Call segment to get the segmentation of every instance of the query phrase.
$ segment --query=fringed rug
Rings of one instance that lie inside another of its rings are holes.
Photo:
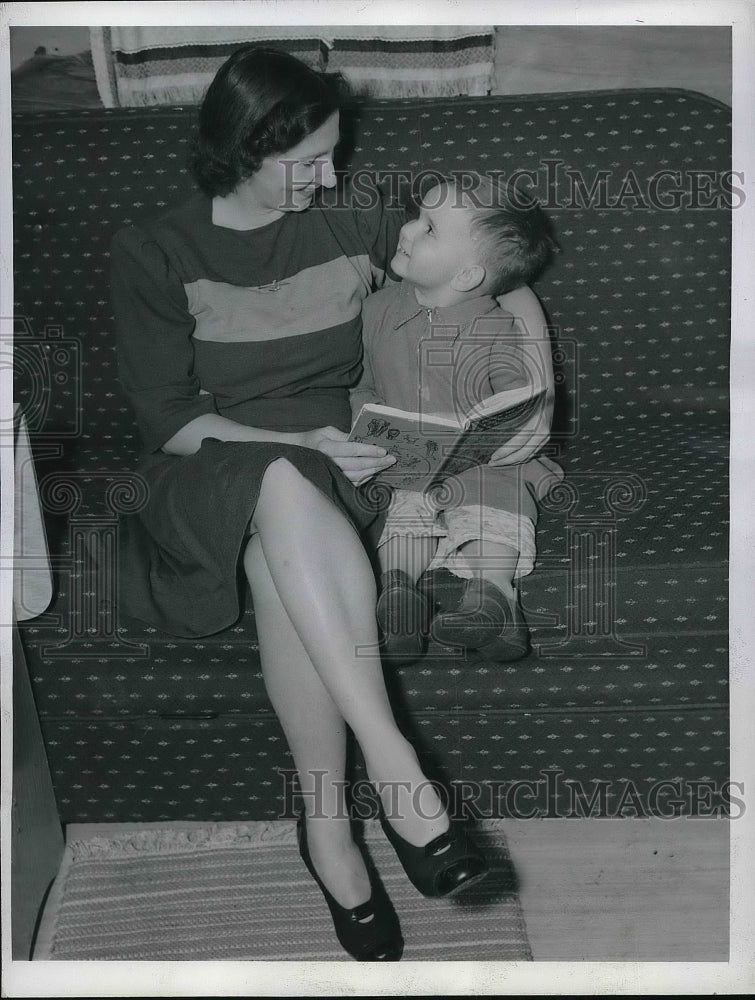
[[[43,915],[33,956],[35,960],[143,960],[156,961],[247,960],[350,961],[335,937],[326,904],[299,857],[292,821],[238,825],[212,824],[191,829],[146,829],[69,843]],[[500,819],[481,823],[476,839],[491,863],[490,876],[453,900],[427,900],[412,887],[378,825],[372,820],[365,827],[365,843],[399,915],[405,940],[404,961],[532,961],[532,957]]]

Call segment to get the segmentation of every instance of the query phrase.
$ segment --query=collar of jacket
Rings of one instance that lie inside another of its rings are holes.
[[[489,295],[481,295],[450,306],[443,307],[422,305],[417,301],[414,291],[414,287],[410,282],[402,281],[399,291],[398,318],[393,328],[397,330],[421,313],[426,314],[433,325],[448,326],[456,326],[461,330],[478,317],[485,315],[498,306],[496,299]]]

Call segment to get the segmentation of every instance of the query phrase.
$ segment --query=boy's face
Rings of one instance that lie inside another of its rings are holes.
[[[464,269],[477,266],[478,248],[472,233],[472,223],[475,211],[462,203],[453,185],[437,184],[424,195],[419,208],[419,217],[408,222],[401,228],[397,250],[391,262],[392,269],[399,276],[414,285],[420,301],[435,305],[447,305],[459,300],[458,290],[454,289],[455,279]]]

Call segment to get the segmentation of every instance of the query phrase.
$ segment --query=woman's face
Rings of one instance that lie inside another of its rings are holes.
[[[266,157],[256,173],[239,184],[237,191],[249,205],[264,211],[297,212],[308,208],[318,187],[334,187],[336,183],[333,161],[334,150],[339,140],[339,115],[336,111],[332,116],[295,146],[285,152]]]

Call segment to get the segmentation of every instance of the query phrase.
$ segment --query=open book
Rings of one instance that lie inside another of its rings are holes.
[[[532,424],[545,402],[546,387],[527,385],[503,391],[484,400],[459,419],[452,416],[410,412],[375,403],[364,404],[355,420],[348,440],[382,446],[397,459],[395,464],[376,477],[396,487],[408,487],[426,477],[441,479],[475,466],[487,464],[492,455]],[[533,452],[543,443],[533,435]]]

